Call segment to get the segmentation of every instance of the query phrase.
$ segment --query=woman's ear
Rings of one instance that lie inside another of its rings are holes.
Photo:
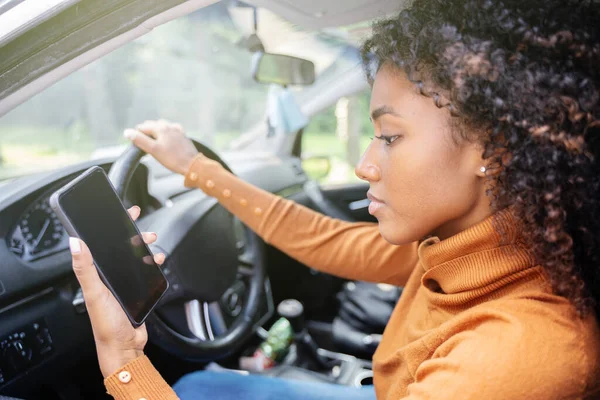
[[[466,155],[468,164],[468,170],[472,172],[477,177],[485,177],[488,172],[488,161],[483,158],[484,149],[483,146],[477,143],[472,143],[470,142],[465,144],[467,147]]]

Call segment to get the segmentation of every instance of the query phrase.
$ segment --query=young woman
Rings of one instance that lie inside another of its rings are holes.
[[[377,23],[363,50],[366,72],[373,83],[371,112],[375,136],[356,169],[357,176],[369,182],[370,212],[378,218],[378,225],[338,222],[242,182],[196,151],[177,124],[147,121],[125,135],[171,170],[186,175],[186,185],[206,191],[270,243],[314,268],[349,278],[392,283],[406,287],[374,357],[375,391],[300,383],[269,378],[199,372],[185,377],[174,387],[180,398],[307,398],[454,399],[600,399],[600,332],[596,318],[600,297],[600,164],[596,161],[600,153],[600,9],[594,1],[554,0],[537,1],[417,0],[397,17]],[[82,286],[93,326],[101,368],[109,391],[117,399],[169,399],[177,397],[142,354],[146,339],[145,327],[134,330],[114,299],[98,278],[85,244],[72,239],[73,266]]]

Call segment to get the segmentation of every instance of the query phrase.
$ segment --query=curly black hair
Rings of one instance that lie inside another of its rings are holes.
[[[464,129],[457,129],[460,140],[476,140],[484,146],[484,157],[492,168],[488,178],[492,186],[489,191],[493,208],[497,210],[510,206],[523,225],[523,239],[540,265],[545,267],[555,293],[569,299],[582,316],[594,311],[600,316],[600,164],[596,161],[600,156],[600,11],[599,1],[553,0],[455,0],[416,0],[396,17],[375,23],[372,36],[362,47],[363,64],[371,82],[380,66],[390,65],[402,70],[421,90],[421,94],[431,97],[438,107],[448,107]]]

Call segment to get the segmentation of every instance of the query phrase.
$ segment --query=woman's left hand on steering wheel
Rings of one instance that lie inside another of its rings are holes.
[[[131,324],[125,313],[113,295],[104,284],[100,278],[94,265],[92,255],[84,242],[76,238],[70,238],[70,246],[73,262],[73,269],[82,289],[88,314],[91,321],[101,372],[105,378],[130,361],[142,355],[148,337],[145,325],[135,328]],[[145,243],[150,244],[156,241],[157,237],[155,233],[146,233],[142,234]],[[127,211],[134,221],[140,216],[140,207],[134,206]],[[160,253],[154,256],[154,261],[160,265],[166,260],[164,254]]]
[[[136,126],[136,129],[125,129],[124,136],[133,142],[133,144],[142,150],[151,155],[164,166],[174,172],[185,175],[192,161],[199,153],[193,143],[185,134],[183,128],[180,124],[167,121],[162,119],[157,121],[147,121]]]

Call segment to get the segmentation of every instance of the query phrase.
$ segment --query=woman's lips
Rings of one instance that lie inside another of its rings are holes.
[[[372,201],[369,205],[368,210],[369,214],[373,215],[384,206],[384,204],[376,201]]]
[[[381,200],[372,194],[372,193],[368,192],[367,195],[368,199],[371,201],[369,205],[368,210],[369,214],[373,215],[385,205],[385,203]]]

